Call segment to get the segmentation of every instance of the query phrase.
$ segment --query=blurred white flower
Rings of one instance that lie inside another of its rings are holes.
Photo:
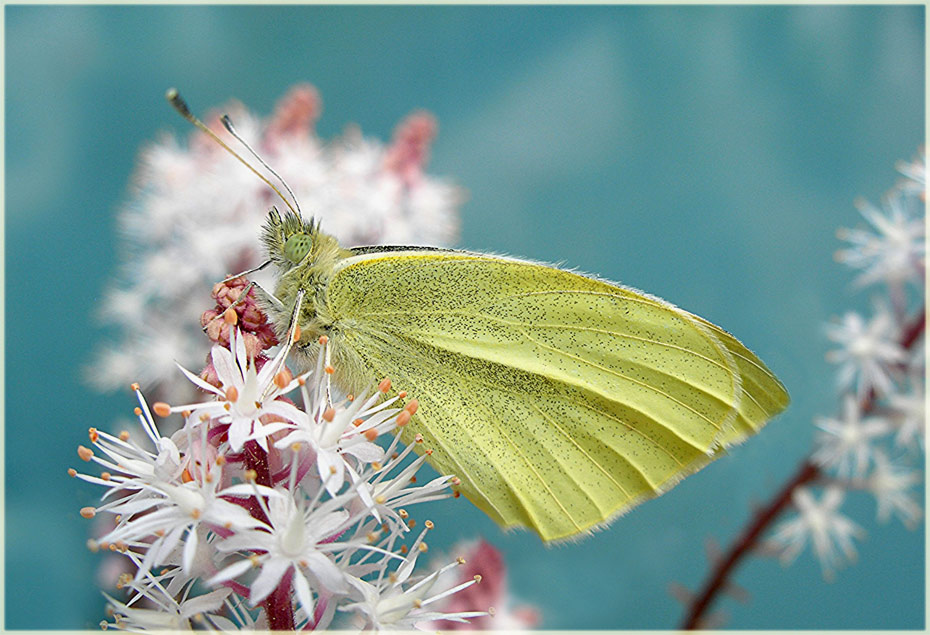
[[[261,262],[259,234],[270,206],[281,203],[263,182],[201,132],[194,131],[185,145],[169,134],[142,150],[130,198],[120,214],[120,272],[103,299],[100,319],[118,329],[117,341],[101,348],[85,373],[95,387],[109,391],[139,379],[147,385],[161,384],[173,395],[190,388],[172,370],[175,361],[189,367],[201,361],[207,350],[198,331],[198,319],[209,299],[203,291],[228,275],[254,267]],[[457,186],[424,173],[437,123],[428,113],[415,112],[400,124],[390,145],[366,138],[353,126],[342,138],[331,141],[320,139],[313,129],[322,107],[318,92],[310,85],[297,85],[278,104],[272,117],[261,119],[236,102],[226,107],[239,133],[288,183],[307,215],[321,220],[322,228],[346,246],[373,244],[418,244],[446,246],[455,240],[458,230],[458,209],[465,197]],[[215,113],[205,122],[222,137],[230,139]],[[141,343],[139,334],[149,334],[150,345]],[[276,182],[260,165],[257,169]]]
[[[854,284],[861,286],[883,281],[899,289],[907,282],[921,282],[925,258],[925,224],[919,201],[901,190],[892,190],[883,200],[883,209],[879,210],[864,200],[858,200],[856,204],[860,212],[874,230],[854,229],[839,229],[838,236],[852,244],[849,248],[837,251],[835,258],[851,267],[864,270],[855,280]]]
[[[923,480],[918,472],[909,466],[897,465],[889,461],[883,452],[875,452],[875,466],[868,479],[867,486],[870,492],[876,497],[877,505],[877,516],[879,521],[886,522],[891,518],[892,514],[897,515],[908,529],[915,529],[922,515],[922,511],[911,489]]]
[[[907,355],[898,342],[898,327],[890,311],[883,305],[877,305],[873,318],[868,323],[856,312],[846,312],[841,322],[827,325],[827,338],[841,345],[840,349],[827,352],[826,358],[829,362],[841,365],[837,372],[837,382],[840,389],[844,390],[854,387],[859,399],[865,398],[872,389],[881,396],[893,391],[892,373],[894,366],[906,362]]]
[[[853,395],[846,393],[843,402],[843,414],[841,419],[820,417],[815,420],[815,424],[822,432],[818,435],[816,448],[813,457],[816,462],[825,467],[834,467],[839,477],[858,476],[864,473],[875,450],[874,445],[877,439],[889,432],[890,428],[887,421],[879,417],[861,418],[858,401]]]
[[[925,148],[921,147],[915,159],[910,162],[900,161],[895,166],[898,171],[906,177],[898,186],[904,192],[917,194],[925,203],[926,196],[927,170],[925,152]]]
[[[814,499],[808,488],[802,487],[794,490],[792,494],[792,502],[799,512],[797,517],[781,524],[770,539],[771,544],[779,549],[782,562],[787,564],[795,560],[809,540],[817,557],[821,564],[824,576],[828,580],[833,578],[835,568],[842,564],[844,558],[851,561],[855,559],[856,553],[852,539],[864,537],[865,531],[852,521],[838,512],[845,496],[843,490],[838,487],[832,486],[827,488],[819,502]]]
[[[897,445],[901,447],[914,447],[918,449],[924,449],[925,436],[926,405],[923,380],[922,376],[915,376],[911,379],[909,392],[898,392],[888,397],[888,403],[892,410],[891,420],[897,428],[895,440]]]

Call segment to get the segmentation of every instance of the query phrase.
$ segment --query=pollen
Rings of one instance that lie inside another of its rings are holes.
[[[235,386],[231,386],[226,392],[226,399],[230,402],[234,403],[238,400],[239,396],[238,390]]]
[[[167,403],[161,402],[157,402],[153,404],[153,409],[156,414],[161,417],[167,417],[171,414],[170,407]]]
[[[425,452],[425,453],[427,456],[431,456],[433,454],[433,450],[432,448],[428,448]]]
[[[130,437],[130,433],[128,431],[124,430],[119,433],[119,437],[123,442],[128,441]]]
[[[136,416],[140,416],[142,415],[142,411],[140,407],[138,407],[138,406],[134,408],[133,411]]]
[[[80,458],[86,462],[89,462],[94,455],[92,450],[83,446],[78,446],[78,454]]]
[[[411,418],[410,412],[404,410],[397,416],[396,423],[396,427],[402,427],[408,424]]]
[[[375,429],[368,429],[363,433],[366,439],[373,442],[377,438],[378,434]]]
[[[96,429],[92,427],[88,429],[88,434],[89,438],[92,443],[96,443],[99,439],[99,435]]]
[[[428,550],[428,546],[426,542],[421,542],[419,545],[418,550],[422,553],[426,553]]]
[[[292,376],[289,370],[285,368],[276,374],[274,380],[275,385],[280,389],[284,389],[292,380]]]
[[[322,417],[325,421],[330,422],[334,420],[336,412],[333,407],[329,407],[323,412]]]
[[[223,315],[223,319],[225,323],[231,325],[235,325],[238,321],[238,314],[231,306],[224,311]]]
[[[391,387],[391,382],[389,378],[384,378],[378,385],[378,389],[383,393],[387,393]]]
[[[131,390],[135,391],[139,391],[140,390],[140,386],[139,384],[134,382],[130,386]]]
[[[80,515],[86,519],[90,519],[94,517],[96,513],[95,507],[84,507],[80,509]]]

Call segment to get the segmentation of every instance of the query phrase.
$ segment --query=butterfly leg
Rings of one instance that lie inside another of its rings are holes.
[[[285,349],[280,358],[279,368],[275,368],[274,376],[284,367],[288,355],[296,340],[299,339],[299,325],[298,323],[303,299],[306,292],[304,289],[300,289],[296,296],[294,307],[289,320],[287,332],[287,339],[284,345]],[[271,390],[274,385],[272,382],[266,390],[266,394],[262,396],[263,400]]]

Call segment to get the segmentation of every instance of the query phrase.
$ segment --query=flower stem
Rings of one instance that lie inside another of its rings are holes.
[[[752,521],[732,544],[724,556],[719,559],[701,589],[691,602],[681,627],[682,630],[693,630],[699,628],[703,616],[721,591],[725,590],[730,575],[743,558],[755,548],[762,534],[791,503],[793,492],[798,488],[818,479],[822,474],[820,468],[808,457],[801,462],[797,471],[775,495],[768,505],[758,511]],[[926,310],[922,309],[918,316],[903,330],[899,343],[903,349],[911,349],[925,332]],[[873,390],[860,403],[860,411],[864,413],[871,412],[876,406],[876,397]]]

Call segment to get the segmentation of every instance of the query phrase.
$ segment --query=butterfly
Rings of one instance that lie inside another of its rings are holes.
[[[268,261],[278,272],[273,290],[264,293],[266,309],[283,341],[292,341],[293,359],[299,370],[310,367],[318,357],[321,336],[325,336],[334,371],[332,382],[344,392],[358,394],[379,377],[391,378],[391,392],[415,395],[420,407],[401,435],[408,444],[419,434],[435,470],[458,477],[457,489],[503,527],[529,527],[545,541],[566,539],[599,527],[642,501],[657,496],[759,430],[790,402],[786,389],[759,358],[725,330],[656,297],[600,279],[526,260],[465,251],[422,247],[344,247],[292,207],[269,212],[261,237]]]

